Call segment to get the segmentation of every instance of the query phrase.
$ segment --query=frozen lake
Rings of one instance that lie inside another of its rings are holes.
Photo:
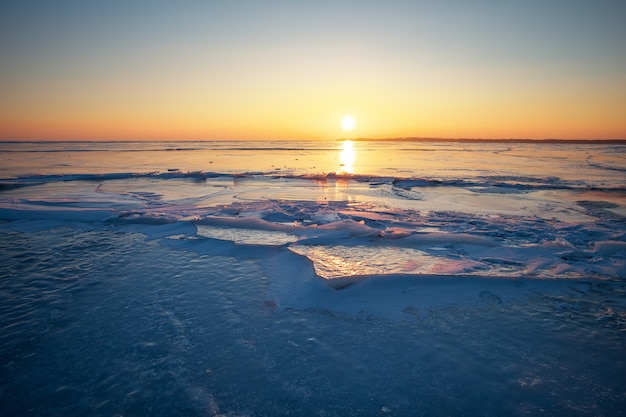
[[[474,416],[609,416],[621,414],[626,401],[626,144],[541,143],[353,142],[0,143],[0,414],[5,415],[374,416]]]

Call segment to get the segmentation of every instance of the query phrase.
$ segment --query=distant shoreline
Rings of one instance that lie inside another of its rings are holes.
[[[437,142],[460,143],[544,143],[565,144],[569,143],[576,144],[605,144],[609,143],[620,144],[626,144],[626,139],[517,139],[513,138],[507,139],[495,139],[473,138],[439,138],[417,137],[403,137],[401,138],[341,138],[336,141],[344,141],[346,140],[368,142]]]

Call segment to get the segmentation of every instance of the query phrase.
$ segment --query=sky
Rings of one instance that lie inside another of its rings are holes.
[[[401,137],[575,139],[626,138],[626,0],[428,1],[173,1],[0,1],[0,140],[95,140],[334,139],[347,136],[377,138]],[[354,131],[342,131],[340,119],[351,114],[357,122]]]

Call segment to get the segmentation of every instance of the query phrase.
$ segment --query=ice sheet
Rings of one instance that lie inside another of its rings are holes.
[[[65,222],[94,224],[124,231],[140,231],[154,238],[183,235],[188,238],[209,238],[251,245],[281,245],[312,261],[320,277],[330,279],[345,277],[404,273],[408,274],[467,275],[499,277],[558,278],[624,278],[624,221],[618,210],[625,200],[615,191],[573,190],[569,187],[528,191],[526,186],[508,186],[505,192],[485,184],[480,188],[490,188],[489,192],[475,190],[476,186],[442,185],[435,187],[424,181],[363,177],[342,177],[341,185],[320,184],[319,178],[256,176],[249,179],[220,176],[218,180],[207,179],[199,182],[181,174],[164,178],[152,176],[114,176],[95,183],[84,179],[48,178],[40,184],[32,186],[30,177],[23,182],[29,186],[6,189],[1,195],[0,214],[5,227],[24,230],[24,222],[49,222],[48,227],[62,227]]]
[[[626,205],[622,148],[585,146],[536,148],[514,145],[404,144],[401,150],[381,145],[358,146],[351,175],[341,171],[334,147],[243,149],[225,143],[184,147],[143,144],[103,146],[99,151],[79,143],[70,153],[54,144],[37,152],[25,145],[13,152],[43,163],[33,172],[23,165],[0,168],[8,173],[0,183],[0,300],[0,354],[0,412],[12,415],[295,415],[614,415],[624,409],[626,302]]]

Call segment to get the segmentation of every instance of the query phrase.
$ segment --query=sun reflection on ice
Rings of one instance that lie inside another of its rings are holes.
[[[346,139],[343,143],[342,149],[339,156],[340,166],[339,174],[340,173],[354,174],[354,165],[356,158],[356,152],[354,149],[352,141]]]
[[[353,246],[333,245],[301,245],[295,244],[288,247],[293,252],[304,256],[312,261],[316,274],[323,278],[331,280],[344,277],[392,274],[422,274],[427,273],[435,267],[441,260],[423,251],[411,248],[375,246],[357,245]]]

